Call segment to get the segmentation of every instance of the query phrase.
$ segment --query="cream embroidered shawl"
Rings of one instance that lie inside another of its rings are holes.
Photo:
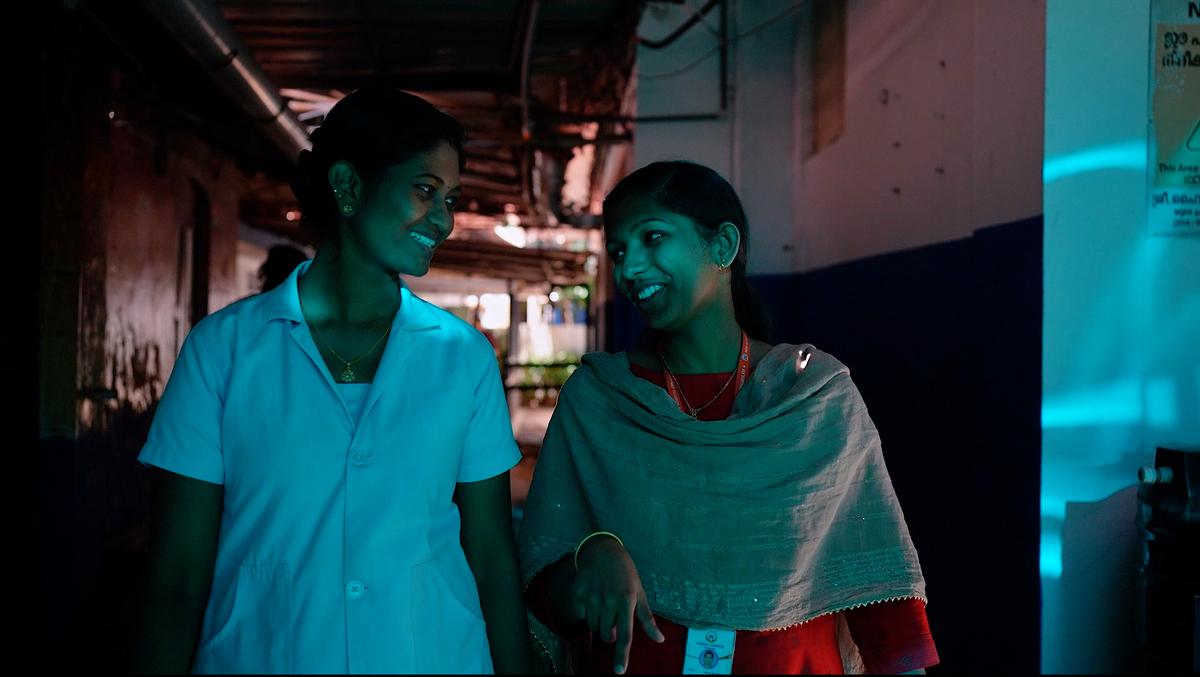
[[[653,612],[687,626],[759,630],[785,628],[822,615],[872,603],[905,598],[926,599],[920,566],[883,460],[879,437],[845,365],[810,346],[783,345],[765,355],[736,399],[729,419],[709,422],[695,420],[680,411],[665,390],[631,374],[626,354],[588,353],[562,390],[536,468],[519,536],[521,568],[526,583],[548,564],[571,554],[581,539],[597,529],[618,533],[635,562]]]

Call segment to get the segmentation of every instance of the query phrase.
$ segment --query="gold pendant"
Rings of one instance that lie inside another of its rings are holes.
[[[356,375],[354,371],[348,365],[339,375],[340,379],[345,383],[350,383],[356,381]]]

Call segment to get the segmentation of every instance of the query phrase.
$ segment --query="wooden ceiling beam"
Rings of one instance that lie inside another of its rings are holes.
[[[512,191],[516,191],[519,195],[520,187],[519,183],[514,183],[505,178],[494,180],[470,173],[464,173],[461,177],[462,184],[466,190],[470,190],[481,189],[500,194],[505,194]]]
[[[473,157],[469,154],[466,160],[466,171],[475,174],[487,177],[493,177],[497,180],[506,179],[514,180],[518,178],[517,173],[517,169],[512,163]]]
[[[446,90],[476,90],[502,92],[516,92],[518,83],[511,73],[493,71],[464,71],[458,70],[434,73],[416,73],[394,72],[384,75],[369,67],[326,65],[314,68],[312,64],[279,64],[263,61],[262,68],[279,87],[310,89],[338,89],[344,91],[351,91],[367,85],[384,83],[407,90],[441,91]]]

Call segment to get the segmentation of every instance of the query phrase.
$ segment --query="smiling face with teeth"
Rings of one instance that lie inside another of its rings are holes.
[[[705,240],[693,219],[664,208],[648,198],[636,197],[623,201],[606,222],[606,247],[612,263],[615,284],[636,306],[652,329],[667,332],[681,331],[695,323],[704,322],[710,314],[731,312],[730,287],[713,262],[720,243]]]
[[[417,154],[403,162],[390,166],[358,191],[355,204],[356,214],[343,225],[343,243],[358,250],[360,255],[375,262],[391,274],[399,273],[420,276],[427,272],[435,248],[449,236],[453,228],[454,205],[460,193],[459,157],[456,150],[448,143],[441,143],[430,150]]]

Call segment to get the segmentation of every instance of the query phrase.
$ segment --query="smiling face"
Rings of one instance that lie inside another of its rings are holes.
[[[661,331],[681,331],[723,295],[728,296],[728,284],[723,284],[715,260],[717,243],[707,241],[691,218],[666,210],[647,198],[629,197],[614,211],[606,226],[606,246],[612,262],[615,284],[634,304],[652,328]]]
[[[361,190],[361,197],[355,202],[356,214],[343,228],[343,242],[355,247],[366,257],[375,261],[388,272],[419,276],[427,273],[435,248],[449,236],[453,228],[454,205],[461,192],[458,153],[449,143],[441,143],[434,148],[418,154],[403,162],[390,166]]]

